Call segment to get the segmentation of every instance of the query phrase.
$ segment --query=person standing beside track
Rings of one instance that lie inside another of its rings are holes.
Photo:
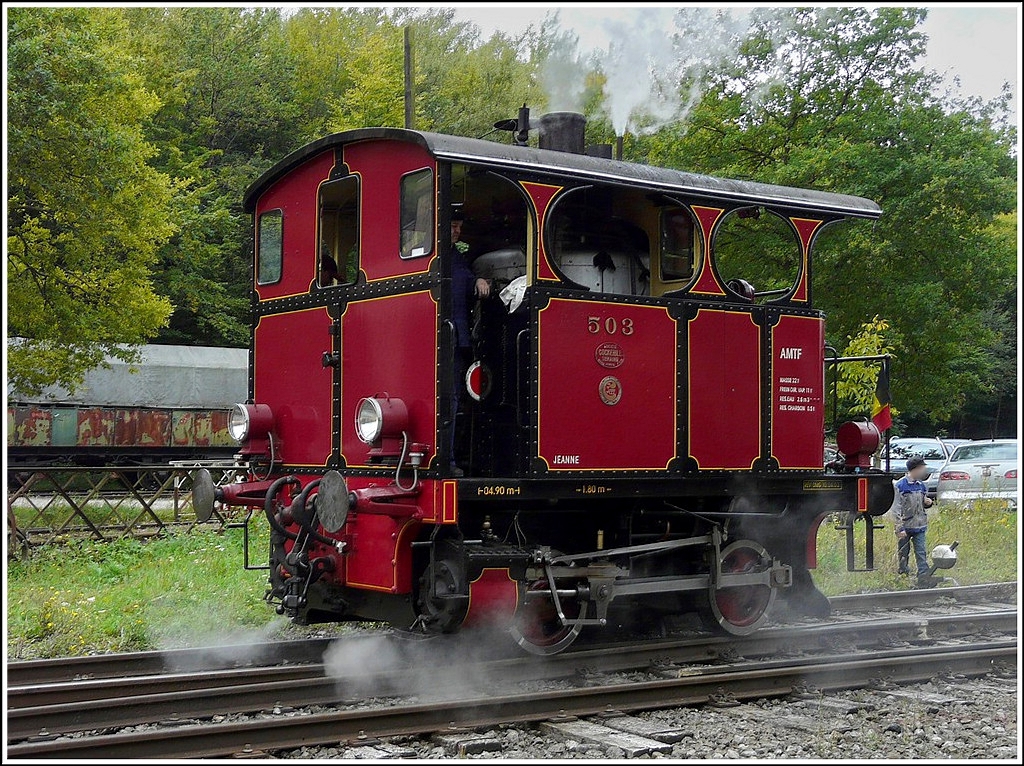
[[[923,479],[927,472],[925,461],[921,456],[915,456],[907,460],[907,474],[896,483],[897,500],[895,530],[898,540],[898,572],[902,575],[909,575],[909,554],[912,543],[916,561],[918,584],[925,584],[925,580],[928,576],[928,567],[925,541],[928,522],[926,509],[934,503],[927,495],[927,489]]]

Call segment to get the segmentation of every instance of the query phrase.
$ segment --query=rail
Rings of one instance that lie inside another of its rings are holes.
[[[423,682],[417,672],[429,655],[436,663],[431,674],[441,688],[467,686],[465,679],[487,678],[504,683],[552,681],[654,668],[664,674],[689,674],[723,663],[746,662],[765,667],[789,662],[793,654],[821,653],[823,647],[834,647],[837,652],[869,651],[911,644],[926,634],[930,641],[965,638],[976,641],[980,632],[998,633],[1000,639],[1016,636],[1017,610],[1006,609],[964,614],[866,619],[847,624],[783,628],[740,640],[718,637],[605,646],[583,652],[560,654],[554,662],[538,663],[534,657],[461,662],[462,654],[440,646],[424,646],[399,660],[397,646],[388,644],[396,655],[396,666],[352,678],[327,676],[324,664],[272,666],[170,673],[163,675],[8,688],[7,738],[27,739],[44,730],[51,734],[118,728],[180,717],[203,719],[218,715],[254,712],[264,709],[344,704],[360,689],[373,689],[374,697],[430,697],[430,692],[416,687]],[[360,644],[358,637],[348,648],[358,653]],[[385,646],[376,636],[370,646]]]
[[[500,723],[538,721],[618,711],[630,711],[710,703],[727,692],[735,700],[785,696],[809,685],[823,691],[867,687],[876,679],[891,683],[923,682],[947,672],[979,677],[1017,659],[1016,639],[997,639],[945,646],[909,646],[860,652],[835,652],[823,656],[791,658],[765,662],[740,661],[720,667],[708,667],[666,678],[574,688],[571,695],[563,689],[529,692],[503,692],[382,707],[348,709],[302,715],[283,715],[285,707],[275,702],[273,714],[203,725],[173,715],[164,726],[144,727],[112,734],[97,733],[63,738],[48,732],[7,747],[8,758],[121,758],[212,757],[269,751],[357,739],[371,731],[375,737],[414,735],[454,728],[489,728]]]
[[[903,648],[935,653],[983,644],[1004,650],[1017,646],[1016,584],[948,589],[949,596],[919,591],[909,599],[899,594],[879,594],[870,604],[860,597],[842,597],[848,613],[818,625],[782,624],[743,638],[691,633],[661,640],[602,643],[550,657],[543,664],[493,645],[479,655],[475,639],[454,636],[415,640],[407,636],[374,633],[280,643],[209,647],[165,653],[153,652],[93,658],[15,663],[9,665],[7,729],[8,743],[50,741],[56,736],[165,722],[185,725],[229,715],[262,715],[266,712],[351,705],[366,693],[410,702],[446,701],[452,694],[475,696],[482,690],[511,693],[540,684],[574,688],[602,683],[614,674],[638,674],[652,680],[716,673],[742,667],[761,671],[805,660],[813,666],[841,656],[864,659],[865,653],[884,659]],[[345,668],[336,663],[337,656],[366,657],[371,650],[387,660]],[[429,663],[429,682],[421,671]]]

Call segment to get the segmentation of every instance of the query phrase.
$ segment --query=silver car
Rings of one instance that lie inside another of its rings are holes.
[[[1018,502],[1017,483],[1019,464],[1017,439],[997,439],[988,441],[978,441],[962,445],[955,449],[940,473],[938,491],[939,501],[968,502],[984,499],[995,499],[1005,501],[1010,508],[1016,509]]]
[[[890,441],[891,469],[897,472],[904,470],[907,459],[916,456],[922,457],[925,461],[929,473],[925,480],[928,498],[936,499],[940,472],[951,452],[940,439],[932,437],[900,437]],[[884,465],[884,454],[882,460]]]
[[[974,440],[959,438],[943,438],[942,441],[947,450],[951,453],[958,446],[962,444],[969,443]]]

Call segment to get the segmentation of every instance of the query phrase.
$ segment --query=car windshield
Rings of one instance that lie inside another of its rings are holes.
[[[1000,443],[998,444],[975,444],[959,446],[951,457],[951,461],[974,461],[981,460],[1014,461],[1018,458],[1018,445],[1014,443]]]
[[[917,455],[927,460],[945,460],[946,456],[939,445],[935,443],[901,443],[892,446],[891,452],[894,457],[902,458],[906,458]]]

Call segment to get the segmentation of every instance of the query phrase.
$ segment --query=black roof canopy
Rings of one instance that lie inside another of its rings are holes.
[[[389,128],[366,128],[332,134],[309,144],[291,153],[258,178],[246,191],[244,205],[245,212],[252,212],[260,195],[274,182],[307,159],[326,150],[357,141],[384,139],[416,143],[430,152],[438,159],[583,180],[641,187],[681,195],[706,197],[734,203],[772,205],[825,214],[874,219],[881,215],[881,209],[875,202],[861,197],[746,181],[726,179],[640,164],[583,155],[440,134]]]

